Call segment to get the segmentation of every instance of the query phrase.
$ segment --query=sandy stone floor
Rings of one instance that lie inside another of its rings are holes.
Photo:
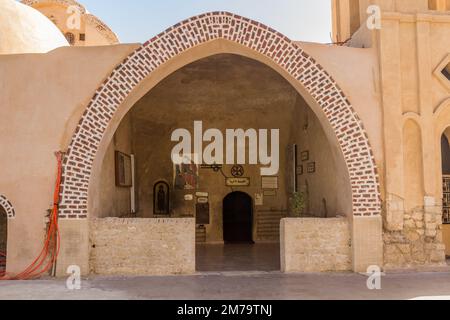
[[[150,277],[132,277],[128,278],[110,277],[95,277],[83,280],[81,290],[71,291],[66,288],[64,280],[46,280],[23,282],[0,282],[0,299],[42,299],[51,300],[78,299],[101,300],[108,299],[112,300],[121,299],[187,299],[191,300],[202,299],[354,299],[410,299],[422,297],[438,297],[442,299],[450,299],[450,273],[396,273],[386,275],[382,281],[382,289],[377,291],[369,291],[366,286],[366,276],[348,273],[336,274],[297,274],[287,275],[276,272],[272,273],[205,273],[192,276]]]
[[[197,245],[196,252],[196,265],[197,271],[204,272],[235,271],[255,271],[255,270],[267,272],[279,271],[281,267],[280,264],[280,244],[275,243],[273,244],[256,244],[252,245],[246,244],[208,245]]]

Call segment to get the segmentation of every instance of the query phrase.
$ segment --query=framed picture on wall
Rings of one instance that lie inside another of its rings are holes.
[[[311,163],[308,163],[307,167],[307,171],[310,175],[311,174],[316,172],[316,163],[314,162],[310,162]]]
[[[309,151],[304,151],[302,152],[301,153],[301,160],[302,162],[307,161],[310,159]]]
[[[178,164],[174,164],[174,189],[179,190],[194,190],[198,189],[199,185],[199,169],[198,160],[196,155],[192,154],[193,155],[185,155],[184,163]]]
[[[132,173],[131,156],[118,151],[115,151],[115,179],[117,187],[132,187]]]

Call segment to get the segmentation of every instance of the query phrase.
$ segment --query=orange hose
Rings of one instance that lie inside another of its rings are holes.
[[[28,280],[37,278],[50,270],[56,261],[60,250],[60,237],[58,223],[58,218],[59,196],[61,181],[63,152],[59,152],[55,154],[57,159],[57,178],[56,180],[53,200],[53,205],[46,237],[42,250],[36,259],[22,272],[16,275],[6,275],[0,271],[0,280]]]

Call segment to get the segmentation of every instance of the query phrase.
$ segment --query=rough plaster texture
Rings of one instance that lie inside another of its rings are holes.
[[[352,253],[353,271],[366,273],[370,266],[377,266],[382,269],[383,265],[383,243],[382,218],[381,217],[368,217],[366,218],[354,217],[351,225],[352,229]]]
[[[194,219],[129,219],[108,218],[104,219],[95,219],[90,222],[90,269],[92,273],[104,275],[155,275],[188,274],[195,272],[195,224]]]
[[[80,267],[80,270],[83,275],[89,274],[89,220],[72,220],[64,219],[59,221],[59,229],[61,237],[60,250],[56,266],[56,276],[61,277],[67,277],[67,271],[69,266],[76,266]]]
[[[289,218],[281,220],[281,270],[284,272],[317,272],[340,271],[348,271],[352,269],[351,248],[351,230],[347,218],[336,218],[326,219],[308,218],[296,219]]]
[[[391,232],[386,231],[383,236],[385,245],[384,261],[385,269],[400,269],[413,268],[424,265],[429,266],[445,266],[446,252],[446,247],[443,243],[443,235],[442,214],[440,206],[432,206],[423,208],[417,208],[404,214],[403,231]]]

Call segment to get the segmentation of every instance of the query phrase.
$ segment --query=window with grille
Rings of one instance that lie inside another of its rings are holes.
[[[450,175],[447,175],[443,177],[443,223],[446,224],[450,224]]]
[[[67,40],[70,45],[74,45],[75,43],[75,35],[73,33],[69,32],[68,31],[65,35],[65,36]]]

